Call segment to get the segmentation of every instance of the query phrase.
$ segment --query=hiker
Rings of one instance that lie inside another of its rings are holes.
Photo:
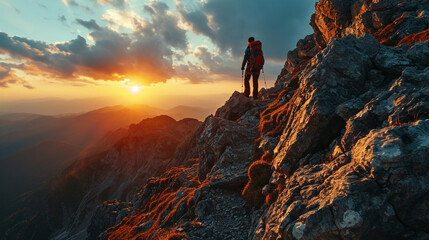
[[[242,64],[241,70],[243,71],[247,62],[247,66],[245,72],[244,84],[245,86],[244,95],[249,98],[250,92],[250,86],[249,82],[251,77],[253,76],[253,97],[255,100],[258,99],[258,80],[260,72],[263,67],[264,63],[264,59],[262,49],[262,45],[260,41],[255,41],[254,37],[248,37],[248,45],[246,49]]]

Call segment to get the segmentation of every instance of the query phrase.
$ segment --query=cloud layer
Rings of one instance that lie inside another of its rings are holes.
[[[185,21],[189,24],[194,32],[208,37],[223,51],[231,51],[234,57],[242,56],[243,52],[248,37],[252,36],[263,41],[265,55],[270,59],[284,61],[286,50],[294,48],[297,40],[304,37],[309,30],[309,16],[314,10],[314,6],[315,0],[299,0],[294,1],[276,0],[272,0],[268,2],[260,1],[236,0],[232,1],[228,0],[206,0],[201,3],[200,7],[188,11],[182,1],[176,1],[176,8]]]
[[[173,52],[171,47],[187,51],[186,31],[177,26],[178,19],[167,12],[168,8],[164,3],[153,2],[144,6],[145,10],[150,12],[152,17],[150,22],[136,17],[131,19],[133,26],[134,32],[130,34],[121,33],[106,27],[102,27],[93,19],[88,21],[76,19],[77,23],[92,31],[87,36],[95,43],[90,45],[83,37],[79,36],[75,39],[62,43],[51,44],[20,37],[12,37],[5,33],[0,33],[0,52],[26,62],[27,69],[33,69],[33,73],[44,73],[56,78],[72,79],[82,77],[87,77],[96,80],[122,80],[126,78],[136,79],[145,84],[163,82],[175,75],[173,65]],[[117,10],[119,15],[128,13]]]
[[[15,70],[19,69],[29,74],[67,80],[121,80],[128,78],[147,84],[162,82],[174,77],[188,79],[193,83],[209,81],[216,77],[227,78],[238,74],[247,38],[251,35],[263,41],[264,54],[270,62],[283,63],[287,50],[294,48],[297,39],[304,37],[308,30],[309,15],[313,11],[315,0],[286,1],[282,0],[273,0],[269,2],[238,0],[175,1],[175,9],[170,9],[168,5],[160,1],[152,1],[142,6],[141,10],[147,18],[130,9],[128,0],[91,0],[97,4],[115,7],[105,11],[100,20],[76,18],[74,23],[91,31],[86,38],[79,36],[72,40],[60,43],[48,43],[10,35],[0,31],[0,53],[11,57],[24,65],[10,65],[3,63],[0,67],[0,87],[6,87],[14,83],[20,83],[30,88],[29,84],[17,76]],[[208,38],[217,49],[211,49],[204,45],[190,47],[188,31]],[[66,6],[80,8],[84,6],[75,0],[62,0]]]

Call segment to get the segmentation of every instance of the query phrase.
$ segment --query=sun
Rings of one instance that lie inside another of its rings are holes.
[[[140,90],[144,87],[138,86],[131,86],[130,89],[132,93],[136,94],[140,92]]]

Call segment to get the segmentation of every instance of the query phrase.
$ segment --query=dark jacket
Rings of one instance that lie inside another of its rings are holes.
[[[247,62],[247,64],[248,64],[250,56],[250,48],[248,45],[246,49],[245,48],[245,53],[243,59],[242,65],[242,69],[244,69],[244,68]]]

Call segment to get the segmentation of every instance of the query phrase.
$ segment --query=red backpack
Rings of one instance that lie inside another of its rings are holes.
[[[262,49],[262,45],[261,41],[254,41],[249,43],[251,56],[250,55],[249,62],[250,69],[257,70],[261,70],[263,67],[265,61],[264,58]]]

